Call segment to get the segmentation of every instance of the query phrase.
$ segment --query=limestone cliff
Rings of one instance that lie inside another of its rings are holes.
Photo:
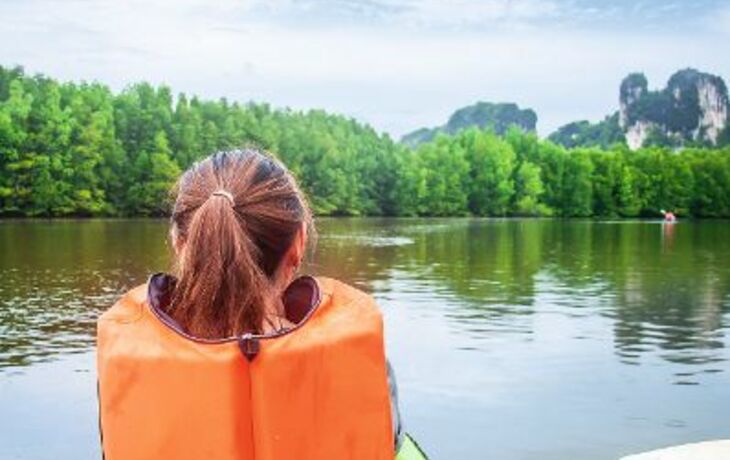
[[[726,129],[728,122],[728,95],[727,88],[722,78],[692,69],[677,71],[669,80],[666,88],[655,91],[648,91],[648,82],[643,74],[632,74],[625,78],[621,84],[619,103],[619,125],[624,132],[626,142],[630,148],[635,149],[647,144],[658,143],[677,146],[693,143],[716,145],[721,134]]]

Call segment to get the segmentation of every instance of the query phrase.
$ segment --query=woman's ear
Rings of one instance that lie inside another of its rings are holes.
[[[301,263],[304,257],[306,249],[307,235],[307,227],[306,223],[303,223],[298,231],[291,249],[292,263],[297,268]]]
[[[285,254],[281,264],[277,271],[278,282],[284,285],[288,285],[295,275],[303,259],[306,250],[307,232],[306,224],[303,224],[297,232],[290,246]]]

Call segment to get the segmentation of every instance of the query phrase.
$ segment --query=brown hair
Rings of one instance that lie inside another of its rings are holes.
[[[220,338],[260,332],[274,305],[273,277],[303,224],[312,227],[311,214],[304,198],[292,176],[280,162],[254,149],[245,149],[218,153],[196,163],[181,176],[175,188],[176,197],[171,219],[173,244],[182,250],[178,251],[177,283],[167,313],[189,333],[202,338]]]

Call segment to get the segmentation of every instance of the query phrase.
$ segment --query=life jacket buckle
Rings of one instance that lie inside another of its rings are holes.
[[[260,350],[260,344],[258,340],[250,334],[246,334],[239,339],[238,344],[241,351],[250,363],[256,357]]]

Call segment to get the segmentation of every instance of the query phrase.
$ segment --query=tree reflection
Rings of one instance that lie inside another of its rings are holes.
[[[338,234],[342,239],[335,249],[326,246],[323,267],[336,270],[372,289],[368,281],[389,279],[389,271],[396,267],[436,291],[447,289],[455,299],[456,308],[443,314],[465,331],[495,331],[487,324],[480,328],[474,323],[486,323],[512,318],[533,314],[548,306],[535,303],[538,294],[552,293],[555,304],[549,307],[568,315],[601,315],[613,320],[613,340],[618,357],[627,364],[638,364],[645,353],[658,351],[662,359],[685,364],[712,364],[724,359],[718,350],[724,347],[724,316],[730,307],[727,301],[730,285],[728,278],[727,255],[730,250],[729,228],[721,222],[696,222],[670,228],[651,222],[615,222],[536,220],[480,220],[422,219],[416,222],[379,222],[351,220],[344,224],[338,221],[327,222],[322,233]],[[356,236],[391,234],[408,236],[413,243],[384,247],[370,244]],[[508,331],[523,330],[504,327]]]
[[[113,304],[124,291],[145,280],[150,270],[164,269],[167,258],[167,249],[164,241],[165,225],[162,221],[124,221],[110,220],[70,221],[6,221],[0,224],[0,336],[0,369],[10,366],[24,366],[62,354],[85,351],[93,347],[96,319],[101,312]]]

